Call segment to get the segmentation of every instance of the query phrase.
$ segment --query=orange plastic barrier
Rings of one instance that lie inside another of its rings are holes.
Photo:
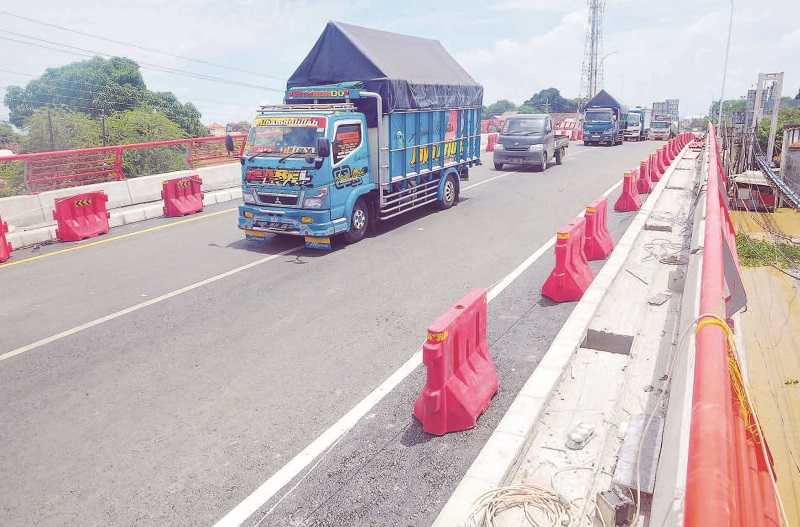
[[[593,277],[584,249],[585,218],[581,217],[557,232],[555,248],[555,267],[542,286],[542,295],[556,302],[566,302],[579,300],[592,281]]]
[[[584,252],[588,260],[602,260],[608,257],[613,250],[614,244],[607,227],[607,197],[604,197],[588,205],[585,212],[586,225],[585,229]]]
[[[498,139],[498,134],[494,133],[490,133],[487,138],[487,144],[486,151],[489,152],[493,152],[497,143]]]
[[[10,257],[12,250],[11,244],[7,242],[5,234],[8,232],[8,227],[7,223],[0,218],[0,263],[7,261]]]
[[[663,175],[663,171],[660,171],[658,165],[657,153],[652,153],[649,157],[648,165],[650,174],[651,181],[656,182],[660,180]]]
[[[627,171],[624,176],[621,194],[614,206],[614,210],[620,212],[627,212],[639,210],[641,207],[641,199],[636,186],[636,180],[634,176],[634,171]]]
[[[198,174],[188,176],[164,181],[161,195],[164,201],[163,212],[165,217],[177,217],[195,213],[203,210],[203,200],[204,196],[201,189],[202,181]]]
[[[104,192],[99,191],[70,196],[56,200],[53,216],[57,223],[56,236],[59,241],[77,241],[109,232],[109,214],[106,208],[107,196]]]
[[[651,180],[649,170],[649,165],[648,161],[641,161],[640,166],[638,171],[637,184],[637,191],[641,194],[646,194],[650,192],[651,188]]]
[[[413,414],[421,423],[425,432],[437,435],[473,428],[478,418],[488,407],[498,387],[496,370],[488,348],[487,335],[487,302],[485,289],[474,289],[429,326],[426,341],[423,347],[423,361],[427,372],[426,382],[414,405]]]

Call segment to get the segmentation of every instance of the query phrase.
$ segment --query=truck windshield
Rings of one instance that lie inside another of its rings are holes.
[[[545,129],[545,118],[511,118],[506,120],[505,126],[501,132],[505,135],[530,135],[536,133],[542,133]]]
[[[640,123],[640,114],[636,113],[632,114],[628,114],[627,119],[628,126],[629,125],[639,125]]]
[[[317,137],[321,137],[325,129],[326,117],[286,116],[266,116],[256,118],[254,125],[250,130],[245,148],[245,155],[248,156],[256,154],[282,156],[292,153],[315,154]]]
[[[669,127],[671,123],[663,122],[653,122],[651,126],[655,129],[665,129]]]
[[[587,111],[585,115],[585,121],[590,122],[610,122],[612,119],[612,113],[609,111]]]

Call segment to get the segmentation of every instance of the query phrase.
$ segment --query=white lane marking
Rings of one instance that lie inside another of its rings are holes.
[[[280,490],[312,463],[316,457],[329,450],[332,445],[348,432],[376,405],[422,363],[422,353],[419,349],[399,368],[348,412],[257,488],[246,498],[213,525],[216,527],[238,527],[244,523]],[[506,276],[493,286],[487,294],[487,303],[495,298],[551,247],[556,237],[552,237]],[[622,183],[616,183],[603,194],[604,198]],[[583,208],[578,216],[585,214]],[[491,181],[486,180],[473,186]],[[512,172],[494,177],[502,177]]]
[[[96,326],[169,299],[223,279],[246,270],[253,268],[285,255],[295,252],[302,248],[302,246],[288,249],[278,253],[264,257],[247,264],[197,282],[129,307],[80,325],[7,352],[0,355],[0,361],[6,360],[21,354],[38,348]]]
[[[511,174],[517,173],[517,171],[508,171],[510,172],[505,172],[487,179],[471,185],[469,185],[463,188],[462,191],[466,191],[477,187],[487,183],[491,182],[500,178],[505,177]]]

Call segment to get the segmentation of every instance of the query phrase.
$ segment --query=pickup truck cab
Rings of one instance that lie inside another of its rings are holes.
[[[554,130],[551,117],[547,114],[518,114],[506,118],[505,123],[499,135],[497,143],[494,148],[493,161],[496,170],[502,170],[506,164],[517,165],[533,165],[539,170],[546,170],[549,159],[554,159],[560,166],[570,142],[567,136],[556,136]]]

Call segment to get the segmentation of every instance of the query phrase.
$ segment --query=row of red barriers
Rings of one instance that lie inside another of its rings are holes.
[[[649,193],[654,185],[662,178],[667,168],[684,147],[692,141],[694,135],[687,133],[678,136],[669,141],[646,159],[641,161],[638,168],[625,172],[623,181],[622,190],[619,197],[614,206],[615,211],[622,212],[638,211],[642,204],[641,195]]]
[[[78,241],[108,233],[110,229],[109,220],[110,214],[107,208],[108,195],[101,191],[73,195],[57,199],[54,204],[53,217],[57,224],[56,237],[58,241],[67,242]],[[203,211],[202,179],[197,174],[164,181],[161,195],[164,203],[163,212],[166,217],[178,217]],[[8,225],[0,219],[0,263],[7,261],[10,257],[12,248],[5,235],[8,231]]]
[[[486,152],[493,152],[498,141],[499,134],[497,133],[490,133],[489,135],[488,133],[487,141]]]

